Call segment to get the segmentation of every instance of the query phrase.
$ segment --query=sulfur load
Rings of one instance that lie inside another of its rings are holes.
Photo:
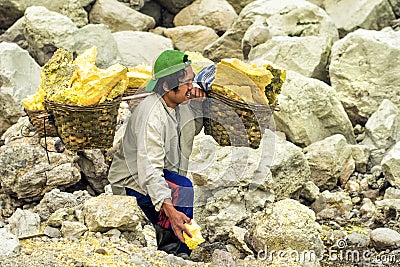
[[[141,88],[145,87],[152,76],[151,68],[150,66],[142,65],[138,65],[136,66],[128,69],[128,71],[127,75],[129,80],[128,87],[129,88]]]
[[[222,59],[220,63],[217,64],[216,68],[215,79],[212,85],[213,90],[233,99],[251,104],[268,105],[273,106],[277,104],[277,99],[286,76],[286,71],[282,69],[279,69],[267,64],[261,67],[254,65],[250,65],[235,58],[230,58],[228,59]]]
[[[54,53],[52,57],[41,69],[41,83],[35,95],[28,97],[22,101],[24,108],[30,110],[40,110],[44,109],[43,104],[44,96],[52,101],[69,104],[86,105],[92,105],[104,102],[104,101],[111,100],[122,94],[127,87],[128,83],[127,68],[119,64],[113,65],[106,69],[99,69],[95,64],[97,53],[97,48],[93,47],[80,54],[74,61],[72,52],[63,49],[59,49]]]

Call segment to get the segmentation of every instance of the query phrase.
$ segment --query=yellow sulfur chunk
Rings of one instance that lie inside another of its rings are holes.
[[[184,224],[185,226],[191,234],[192,236],[192,238],[190,238],[184,231],[183,235],[186,244],[189,248],[191,250],[195,249],[197,246],[205,241],[201,234],[201,227],[193,220],[191,220],[191,224]]]
[[[42,88],[38,88],[36,93],[33,95],[27,97],[21,101],[21,103],[26,110],[44,110],[44,106],[43,103],[45,95],[46,95],[44,90]]]
[[[265,86],[266,86],[271,83],[271,78],[272,80],[273,76],[270,71],[263,67],[258,67],[255,65],[250,65],[236,58],[226,58],[228,59],[223,59],[221,60],[221,64],[229,66],[241,72],[247,76],[255,83],[256,83],[260,90],[264,91]]]
[[[218,63],[216,67],[215,79],[212,85],[213,90],[219,91],[228,97],[240,101],[252,104],[268,105],[269,103],[267,98],[264,93],[264,88],[260,89],[258,86],[251,78],[235,68],[221,63]]]
[[[201,71],[203,68],[214,64],[214,62],[209,59],[204,57],[201,53],[197,52],[186,51],[185,54],[188,55],[188,59],[192,61],[191,65],[193,70],[195,74]]]
[[[136,66],[128,69],[128,71],[127,76],[129,80],[128,84],[128,88],[141,88],[145,87],[148,82],[151,78],[152,76],[151,67],[149,66],[142,65],[138,65]]]

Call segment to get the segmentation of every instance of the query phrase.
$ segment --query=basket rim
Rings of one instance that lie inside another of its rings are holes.
[[[101,103],[98,103],[90,105],[82,105],[66,103],[59,102],[51,100],[47,98],[44,99],[45,108],[47,111],[47,105],[54,106],[69,108],[80,108],[87,109],[111,106],[113,106],[120,103],[122,100],[122,94],[109,101],[105,101]]]
[[[258,109],[270,110],[271,112],[272,113],[276,105],[268,105],[256,104],[248,103],[243,101],[239,101],[235,99],[228,98],[228,97],[218,92],[214,91],[210,91],[206,93],[209,98],[210,98],[218,100],[232,106],[247,109],[251,109],[260,110]]]

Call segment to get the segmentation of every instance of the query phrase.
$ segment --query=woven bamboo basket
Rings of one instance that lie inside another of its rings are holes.
[[[127,97],[135,95],[137,95],[145,93],[145,88],[127,88],[124,92],[123,97]],[[126,100],[128,101],[129,108],[132,112],[136,107],[143,99],[144,98],[135,98],[137,99]]]
[[[220,146],[233,146],[258,148],[264,131],[270,126],[270,121],[274,108],[267,105],[261,105],[251,104],[231,99],[215,91],[211,91],[207,93],[207,99],[204,103],[204,109],[205,113],[204,122],[204,128],[205,134],[211,135]]]
[[[101,104],[86,106],[76,105],[60,103],[45,99],[45,108],[49,113],[54,115],[55,125],[59,135],[67,150],[76,151],[87,149],[108,149],[112,147],[115,131],[119,106],[121,101],[121,96],[111,101],[107,101]]]
[[[54,121],[50,119],[50,117],[49,113],[45,110],[29,110],[25,109],[25,113],[28,115],[30,123],[32,124],[36,132],[39,136],[40,137],[57,137],[57,131],[54,124]]]

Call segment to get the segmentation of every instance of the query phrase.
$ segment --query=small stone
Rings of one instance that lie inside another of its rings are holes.
[[[95,253],[102,254],[102,255],[106,255],[107,253],[107,251],[106,250],[102,248],[99,248],[95,250]]]
[[[400,235],[398,232],[388,228],[378,228],[371,231],[370,236],[371,242],[375,249],[379,250],[392,249],[396,249],[400,247]]]

